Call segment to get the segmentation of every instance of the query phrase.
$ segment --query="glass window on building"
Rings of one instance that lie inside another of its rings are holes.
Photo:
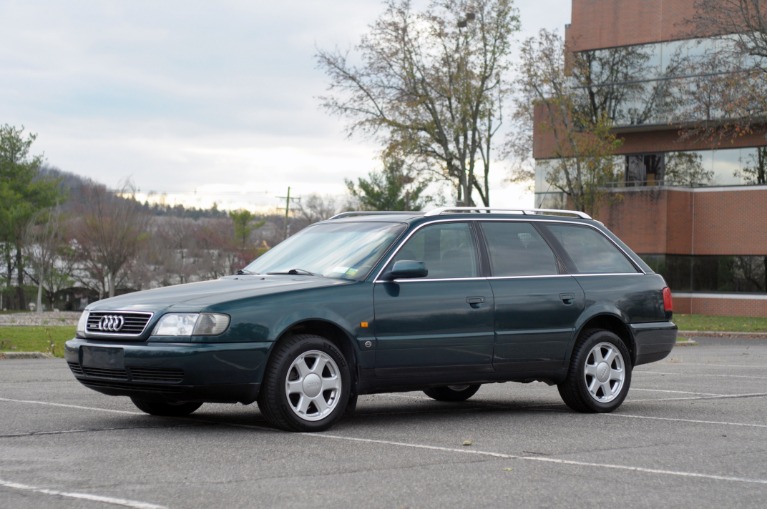
[[[641,255],[644,261],[656,272],[662,275],[671,289],[676,292],[747,293],[767,293],[767,256],[702,256],[680,255]]]

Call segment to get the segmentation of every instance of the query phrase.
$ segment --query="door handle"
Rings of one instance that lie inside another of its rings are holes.
[[[479,308],[481,304],[485,302],[485,298],[481,296],[471,296],[466,298],[466,302],[473,308],[475,309]]]
[[[572,305],[575,299],[575,295],[570,293],[562,293],[561,292],[560,297],[562,301],[565,305]]]

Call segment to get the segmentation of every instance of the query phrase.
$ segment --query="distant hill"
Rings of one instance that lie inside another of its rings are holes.
[[[68,198],[65,208],[68,208],[67,205],[81,202],[83,198],[85,189],[96,187],[107,187],[103,184],[95,181],[89,178],[83,177],[70,172],[63,171],[57,168],[50,166],[44,166],[40,169],[42,174],[56,178],[60,180],[62,189],[66,191]],[[214,207],[210,209],[187,208],[182,205],[169,206],[171,205],[151,204],[145,201],[141,206],[152,215],[157,216],[182,217],[194,219],[205,218],[223,218],[227,217],[227,213]]]

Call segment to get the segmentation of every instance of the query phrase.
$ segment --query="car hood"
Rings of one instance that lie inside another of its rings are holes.
[[[90,311],[122,310],[129,311],[147,311],[154,312],[170,309],[181,311],[196,311],[227,302],[268,295],[328,287],[354,284],[354,281],[299,275],[238,275],[225,277],[215,280],[184,284],[137,292],[106,299],[92,303],[86,309]]]

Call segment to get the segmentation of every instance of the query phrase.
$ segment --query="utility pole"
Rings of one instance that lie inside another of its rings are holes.
[[[300,197],[296,198],[291,198],[291,190],[290,185],[287,190],[287,196],[278,196],[277,198],[283,199],[284,197],[286,203],[285,208],[285,233],[284,238],[287,239],[290,234],[290,225],[289,221],[290,205],[291,201],[295,202],[300,203],[301,199]]]

